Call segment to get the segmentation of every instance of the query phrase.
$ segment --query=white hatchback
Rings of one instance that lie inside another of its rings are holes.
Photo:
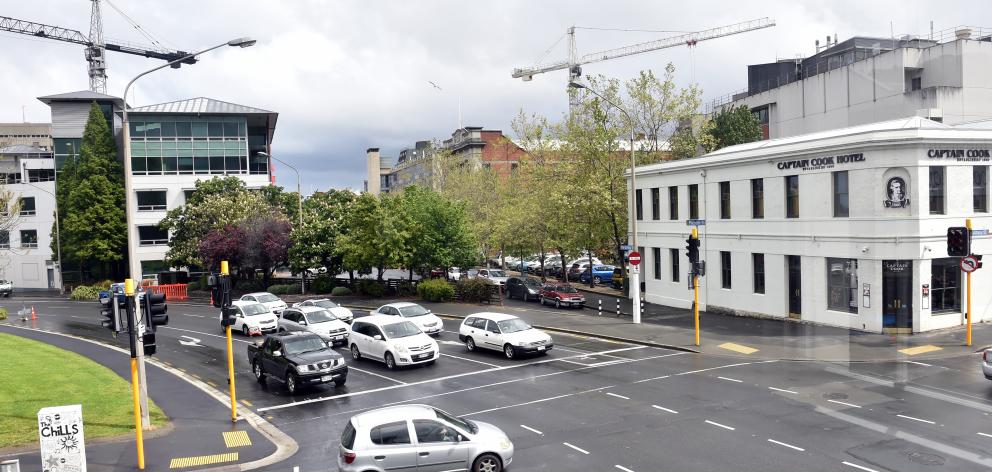
[[[366,357],[384,362],[389,369],[394,369],[399,366],[421,364],[433,364],[440,356],[438,344],[434,339],[424,333],[411,321],[392,316],[378,315],[371,315],[357,319],[352,323],[349,338],[352,355],[356,361]]]
[[[326,342],[347,344],[349,330],[348,325],[324,308],[311,306],[287,308],[280,314],[278,323],[280,331],[307,331],[318,335]]]
[[[549,335],[531,326],[519,318],[508,314],[489,312],[484,312],[471,315],[465,318],[459,329],[459,340],[464,343],[468,351],[474,351],[478,348],[485,348],[503,352],[508,359],[513,359],[519,355],[532,353],[545,354],[553,348],[553,340]]]
[[[403,302],[384,305],[371,312],[370,315],[385,315],[405,318],[417,325],[424,333],[433,336],[439,335],[443,329],[443,323],[441,319],[435,315],[429,310],[415,303]]]
[[[235,310],[234,324],[232,326],[232,330],[240,330],[244,335],[249,336],[257,331],[259,335],[264,332],[275,332],[277,329],[277,318],[265,305],[260,303],[237,300],[232,302],[232,306]],[[223,320],[222,313],[218,319]]]
[[[325,309],[342,321],[349,324],[353,321],[354,316],[351,310],[336,303],[326,298],[321,299],[309,299],[294,304],[293,307],[310,307],[310,306],[323,308]]]
[[[287,307],[286,303],[278,297],[268,292],[256,292],[243,295],[240,299],[242,301],[263,303],[270,311],[277,314]]]

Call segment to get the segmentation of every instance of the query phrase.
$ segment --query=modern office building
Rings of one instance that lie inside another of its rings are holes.
[[[706,273],[700,280],[700,306],[703,310],[753,316],[791,319],[874,332],[922,332],[964,324],[964,278],[957,257],[947,257],[946,232],[949,226],[964,226],[965,218],[973,218],[975,229],[990,229],[989,173],[992,162],[992,120],[949,125],[917,116],[728,147],[698,158],[665,162],[637,168],[636,204],[631,216],[637,219],[646,301],[688,309],[692,302],[685,248],[690,229],[687,219],[705,219],[705,225],[699,227]],[[992,275],[986,267],[973,274],[973,321],[992,320]],[[989,235],[976,236],[972,251],[978,255],[992,251]]]
[[[0,182],[3,190],[11,193],[11,207],[17,199],[20,203],[20,209],[15,215],[8,206],[1,211],[12,218],[0,232],[0,279],[10,280],[16,292],[55,289],[60,285],[60,276],[52,249],[56,234],[52,233],[55,208],[55,166],[51,149],[22,144],[18,144],[0,148]],[[31,138],[44,143],[44,137]]]

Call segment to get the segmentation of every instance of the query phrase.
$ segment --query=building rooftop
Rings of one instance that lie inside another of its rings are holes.
[[[138,107],[128,109],[130,113],[159,113],[182,114],[276,114],[271,111],[227,102],[204,97],[195,98]]]
[[[51,154],[51,151],[38,147],[29,145],[18,144],[4,147],[0,147],[0,154]]]
[[[87,90],[79,91],[38,97],[39,100],[46,104],[51,104],[52,102],[77,101],[81,101],[90,102],[100,100],[107,100],[112,101],[119,106],[123,106],[124,102],[121,98]]]

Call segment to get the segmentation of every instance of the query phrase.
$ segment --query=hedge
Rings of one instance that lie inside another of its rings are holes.
[[[444,279],[438,278],[434,279],[424,280],[419,282],[416,289],[419,296],[426,301],[439,302],[453,299],[455,295],[455,289]]]
[[[479,278],[471,278],[473,279],[462,278],[457,283],[460,300],[466,302],[478,302],[489,301],[492,293],[493,285],[485,279]]]
[[[347,287],[341,286],[337,286],[339,287],[334,287],[331,291],[331,296],[348,296],[354,293]]]
[[[75,287],[69,297],[73,300],[85,300],[94,301],[98,299],[101,289],[96,286],[88,286],[83,285]]]

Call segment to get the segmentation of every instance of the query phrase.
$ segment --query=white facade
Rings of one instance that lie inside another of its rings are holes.
[[[774,318],[787,318],[866,331],[921,332],[964,324],[964,277],[946,251],[946,231],[948,226],[964,226],[966,218],[972,218],[976,229],[991,228],[988,177],[992,160],[992,127],[988,121],[951,126],[920,118],[912,118],[730,147],[699,158],[663,163],[637,168],[637,182],[641,197],[642,217],[638,222],[638,244],[643,247],[642,277],[647,302],[690,308],[693,294],[688,285],[689,264],[684,250],[690,231],[690,187],[698,185],[698,218],[707,220],[700,228],[701,257],[706,263],[706,275],[700,278],[700,309]],[[985,268],[973,274],[973,320],[992,320],[992,274]],[[787,178],[798,178],[798,217],[788,215]],[[975,236],[972,253],[981,254],[992,250],[989,236]],[[670,192],[677,194],[677,215],[671,208]],[[730,194],[725,207],[723,198],[726,188]],[[729,271],[722,270],[727,257],[730,263]]]
[[[15,292],[54,289],[60,285],[59,273],[52,249],[54,236],[53,231],[55,204],[54,160],[50,151],[23,145],[0,149],[0,173],[5,174],[7,183],[1,186],[3,190],[11,192],[13,198],[22,200],[21,211],[15,215],[6,235],[0,234],[0,279],[11,280]]]

